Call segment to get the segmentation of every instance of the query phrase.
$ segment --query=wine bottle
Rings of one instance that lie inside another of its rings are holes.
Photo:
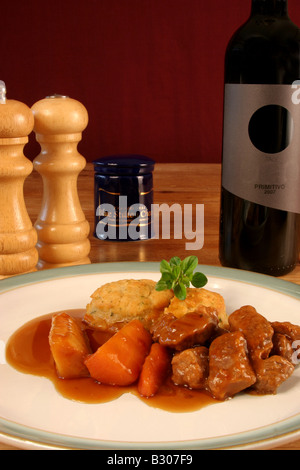
[[[220,260],[223,266],[232,267],[277,276],[281,276],[293,270],[299,258],[300,218],[300,30],[289,18],[287,0],[252,0],[252,8],[250,17],[233,36],[228,45],[225,58],[225,72],[222,177],[220,227]]]

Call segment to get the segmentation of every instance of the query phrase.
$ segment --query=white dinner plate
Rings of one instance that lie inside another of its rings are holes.
[[[6,343],[12,334],[26,322],[42,315],[64,309],[85,308],[93,291],[104,283],[126,278],[159,280],[159,263],[108,263],[48,270],[7,279],[0,281],[0,441],[26,449],[123,449],[127,450],[198,449],[266,449],[300,438],[300,367],[296,368],[294,375],[281,386],[276,395],[261,397],[241,394],[228,401],[215,403],[192,412],[174,413],[151,407],[128,392],[112,402],[98,404],[85,404],[65,398],[56,391],[52,382],[46,378],[21,373],[6,363],[5,354]],[[288,321],[300,325],[300,286],[268,276],[230,269],[200,265],[199,270],[207,274],[208,282],[206,288],[219,293],[225,298],[228,314],[241,306],[250,304],[271,321]]]

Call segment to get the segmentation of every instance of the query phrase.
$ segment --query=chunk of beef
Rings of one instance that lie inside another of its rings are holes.
[[[295,325],[289,322],[272,322],[271,325],[275,332],[286,336],[292,340],[292,341],[296,341],[300,340],[300,326]]]
[[[208,375],[208,348],[202,346],[184,350],[175,354],[172,360],[172,380],[174,384],[188,387],[192,389],[204,389]]]
[[[151,330],[154,341],[157,341],[161,344],[179,351],[198,345],[204,345],[214,332],[218,325],[218,317],[214,309],[202,306],[197,311],[189,313],[180,318],[176,318],[172,313],[164,313],[153,326]]]
[[[275,346],[276,338],[280,338],[280,345],[277,345],[277,349],[275,349],[275,353],[286,358],[295,365],[300,363],[299,362],[300,338],[300,326],[293,324],[289,322],[273,322],[272,326],[275,332],[274,336],[275,340],[273,340]],[[296,354],[294,358],[295,352]]]
[[[273,340],[273,348],[271,352],[271,356],[275,355],[283,357],[292,363],[294,350],[292,346],[292,341],[290,338],[283,334],[278,333],[274,333]]]
[[[259,359],[254,361],[253,365],[257,379],[256,383],[253,385],[252,390],[259,395],[276,394],[278,387],[292,375],[294,371],[294,366],[286,359],[280,356],[275,355],[263,360]]]
[[[230,331],[239,331],[243,333],[247,341],[249,353],[252,359],[266,359],[269,355],[273,346],[272,340],[274,331],[270,323],[267,319],[257,312],[255,308],[251,306],[244,306],[230,315],[229,318]]]
[[[247,355],[247,345],[246,340],[243,334],[237,331],[225,334],[215,339],[210,346],[209,353],[209,368],[208,387],[214,397],[221,400],[231,397],[253,385],[256,381],[256,377]]]

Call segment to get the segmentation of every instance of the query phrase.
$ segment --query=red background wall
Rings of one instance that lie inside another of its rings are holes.
[[[249,16],[251,0],[25,0],[1,0],[1,13],[0,41],[1,47],[0,78],[6,82],[9,98],[21,100],[30,106],[36,101],[54,93],[65,94],[82,102],[89,112],[89,124],[79,148],[88,161],[110,154],[121,153],[141,153],[155,158],[157,162],[220,162],[221,156],[223,83],[223,68],[225,48],[232,34]],[[289,0],[289,9],[292,20],[300,26],[300,0]],[[24,153],[32,159],[40,150],[32,134]]]

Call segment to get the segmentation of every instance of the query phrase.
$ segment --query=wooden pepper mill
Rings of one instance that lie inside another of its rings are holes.
[[[33,165],[25,156],[23,152],[24,147],[28,140],[28,135],[33,131],[34,119],[31,110],[24,103],[14,100],[6,99],[6,84],[1,80],[0,85],[0,279],[19,274],[35,271],[38,260],[38,253],[35,247],[37,240],[37,233],[33,227],[26,208],[23,189],[25,179],[33,171]]]
[[[77,146],[82,137],[82,132],[88,124],[88,114],[86,109],[79,101],[60,95],[54,95],[39,101],[32,106],[32,111],[35,119],[34,130],[37,140],[41,146],[41,153],[35,158],[33,163],[36,171],[41,174],[43,181],[43,197],[41,210],[35,225],[38,235],[38,241],[37,246],[39,254],[38,269],[46,269],[72,265],[89,264],[90,242],[88,238],[90,227],[82,210],[77,191],[77,182],[79,173],[83,170],[86,164],[86,159],[77,151]]]

